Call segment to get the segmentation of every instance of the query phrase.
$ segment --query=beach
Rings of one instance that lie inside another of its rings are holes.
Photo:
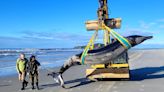
[[[47,76],[47,73],[51,71],[58,71],[60,66],[56,67],[51,67],[44,69],[45,68],[40,69],[40,76],[39,80],[40,90],[34,89],[36,90],[31,90],[31,86],[30,83],[24,91],[25,92],[155,92],[153,91],[159,92],[163,92],[164,88],[163,86],[164,84],[164,60],[163,62],[164,56],[164,49],[142,49],[138,50],[135,50],[129,51],[129,59],[130,69],[131,79],[127,80],[115,80],[103,81],[93,82],[89,80],[85,77],[85,71],[89,66],[85,65],[81,66],[74,66],[64,73],[63,76],[65,83],[66,89],[64,89],[54,82],[52,78]],[[18,80],[17,78],[17,74],[12,74],[14,75],[2,76],[0,78],[0,92],[21,92],[20,87],[21,89],[21,84]]]

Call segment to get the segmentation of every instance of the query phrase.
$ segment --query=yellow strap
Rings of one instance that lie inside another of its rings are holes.
[[[85,56],[87,55],[88,51],[91,46],[92,43],[94,42],[97,35],[98,31],[95,31],[95,32],[91,38],[89,42],[85,48],[82,54],[81,61],[82,64],[85,64]]]
[[[124,37],[120,35],[116,32],[110,28],[108,27],[103,23],[102,22],[102,27],[105,31],[106,30],[110,32],[113,32],[114,33],[122,38],[124,38]],[[127,48],[127,47],[120,39],[116,39],[125,47],[123,48]],[[124,39],[128,44],[130,46],[132,45],[129,43],[127,39]],[[110,34],[114,37],[116,37],[112,34]]]

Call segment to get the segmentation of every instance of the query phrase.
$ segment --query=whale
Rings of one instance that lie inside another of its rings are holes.
[[[123,46],[119,41],[116,40],[106,46],[101,47],[96,49],[90,50],[88,52],[87,57],[86,55],[84,64],[107,64],[111,62],[111,61],[116,59],[118,57],[124,53],[128,51],[128,49]],[[145,36],[137,35],[133,35],[131,36],[125,37],[127,40],[131,45],[131,47],[132,47],[136,46],[149,39],[153,38],[153,36]],[[75,55],[77,58],[81,58],[83,52]]]

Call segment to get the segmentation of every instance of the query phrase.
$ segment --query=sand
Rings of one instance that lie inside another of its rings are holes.
[[[129,58],[130,58],[129,62],[131,71],[131,79],[129,80],[120,81],[116,80],[104,81],[93,82],[85,78],[85,69],[89,67],[90,66],[78,66],[72,67],[67,71],[63,74],[63,75],[65,82],[66,89],[61,88],[59,85],[54,82],[52,78],[47,76],[48,71],[58,71],[59,69],[60,68],[55,68],[47,70],[40,70],[40,80],[39,84],[40,86],[40,90],[34,89],[36,90],[31,90],[31,86],[30,83],[24,91],[25,92],[86,92],[135,92],[155,92],[153,91],[159,92],[163,92],[164,88],[164,49],[153,49],[151,50],[136,50],[132,52],[129,53]],[[13,76],[0,77],[0,92],[20,92],[21,84],[18,80],[16,75],[11,75]]]

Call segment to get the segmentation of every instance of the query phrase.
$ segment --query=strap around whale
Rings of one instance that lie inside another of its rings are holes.
[[[84,66],[85,62],[85,57],[87,56],[89,49],[91,45],[95,40],[97,36],[98,32],[99,31],[95,31],[94,35],[92,36],[88,44],[85,48],[82,54],[81,59],[81,64],[83,64]]]
[[[124,48],[128,49],[131,48],[131,45],[128,40],[113,30],[105,25],[104,23],[103,25],[104,29],[110,32],[110,34],[120,42],[124,47]]]

